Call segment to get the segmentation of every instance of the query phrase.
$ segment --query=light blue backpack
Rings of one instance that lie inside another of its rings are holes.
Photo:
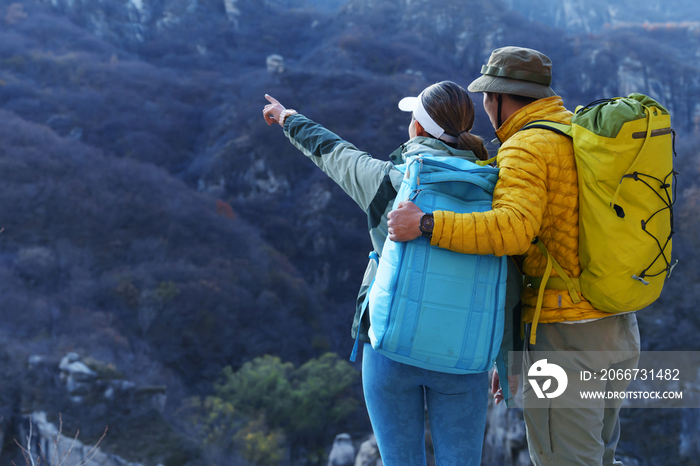
[[[399,243],[386,239],[376,275],[364,304],[370,313],[370,339],[373,348],[390,359],[429,370],[458,374],[484,372],[490,369],[499,351],[503,335],[507,264],[507,257],[462,254],[431,246],[427,238],[421,237],[409,242]],[[402,200],[411,200],[426,213],[441,210],[464,213],[492,210],[492,193],[498,177],[498,169],[480,166],[458,157],[439,157],[426,154],[407,158],[406,164],[395,167],[406,174],[394,204],[394,210]]]

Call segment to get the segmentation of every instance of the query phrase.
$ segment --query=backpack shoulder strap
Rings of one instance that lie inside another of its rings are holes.
[[[536,120],[527,124],[520,129],[520,131],[537,128],[538,129],[546,129],[565,136],[572,137],[570,124],[560,123],[547,120]]]
[[[496,163],[497,157],[493,157],[486,160],[476,160],[475,163],[476,164],[483,167],[484,166],[490,166],[495,163]]]
[[[579,303],[581,300],[578,294],[580,291],[580,284],[578,279],[571,279],[561,267],[554,257],[553,257],[539,238],[535,237],[532,244],[536,244],[547,260],[545,272],[543,278],[526,276],[526,282],[530,283],[535,289],[539,289],[536,307],[531,329],[530,344],[536,344],[536,331],[543,302],[544,294],[544,289],[555,289],[563,291],[567,291],[573,303]],[[559,277],[551,277],[552,268],[556,271]]]
[[[537,303],[531,329],[530,341],[531,345],[536,343],[536,331],[540,313],[542,307],[545,289],[557,289],[568,292],[571,298],[574,303],[580,303],[580,298],[577,292],[580,291],[580,285],[578,279],[571,279],[562,268],[539,239],[536,236],[533,241],[547,259],[547,263],[545,273],[543,277],[525,277],[534,288],[539,288]],[[547,120],[535,120],[522,127],[520,131],[531,129],[544,129],[552,131],[563,136],[572,137],[572,127],[570,124],[560,123]],[[556,271],[559,276],[550,278],[552,268]]]

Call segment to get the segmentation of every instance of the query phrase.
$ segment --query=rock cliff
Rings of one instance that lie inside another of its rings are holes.
[[[584,33],[595,33],[607,28],[636,24],[664,24],[682,23],[697,20],[700,10],[697,3],[691,0],[673,0],[662,2],[620,0],[615,2],[595,0],[505,0],[505,3],[531,21],[540,22],[561,29],[568,35],[574,35]]]
[[[38,463],[42,461],[48,465],[58,464],[65,466],[143,466],[142,464],[129,462],[117,455],[104,453],[100,450],[98,445],[85,445],[76,438],[65,437],[57,426],[47,420],[47,413],[39,411],[26,416],[18,429],[18,435],[29,441],[24,445],[26,457],[32,459]]]

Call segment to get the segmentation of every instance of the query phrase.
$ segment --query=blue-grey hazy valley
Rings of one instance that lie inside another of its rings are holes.
[[[674,256],[680,260],[659,301],[638,313],[644,351],[700,351],[700,239],[700,5],[697,1],[505,0],[0,0],[0,229],[0,394],[0,466],[26,463],[16,442],[26,438],[31,413],[87,445],[97,444],[115,464],[122,460],[149,466],[325,465],[336,434],[349,433],[357,446],[372,433],[362,399],[358,364],[347,363],[356,295],[370,248],[366,216],[338,187],[290,145],[279,129],[266,126],[261,115],[266,92],[381,159],[407,139],[407,117],[395,107],[399,100],[443,79],[468,86],[495,47],[517,45],[543,50],[553,61],[553,87],[571,109],[601,98],[644,92],[669,108],[675,132],[677,183]],[[697,409],[623,409],[620,454],[630,466],[693,465],[700,463],[700,414]],[[517,410],[491,409],[483,465],[528,465]],[[478,112],[474,132],[491,141],[494,133],[481,106],[481,95],[473,95]]]

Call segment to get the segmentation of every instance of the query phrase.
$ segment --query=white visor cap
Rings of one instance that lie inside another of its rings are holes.
[[[412,112],[414,117],[429,134],[436,138],[448,143],[458,143],[458,138],[448,134],[429,116],[422,103],[422,93],[417,97],[406,97],[401,100],[398,105],[399,109],[405,112]]]

